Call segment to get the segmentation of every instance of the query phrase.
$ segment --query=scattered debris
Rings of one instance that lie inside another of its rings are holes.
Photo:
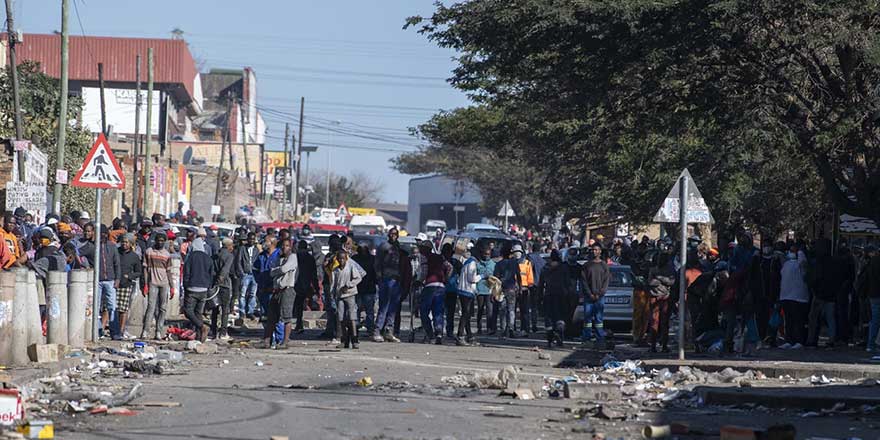
[[[539,352],[538,357],[539,360],[545,360],[549,361],[552,359],[550,354],[543,352]]]
[[[372,377],[366,376],[356,382],[356,384],[361,386],[364,387],[368,387],[373,385],[373,382],[371,378]]]
[[[167,401],[169,402],[143,402],[138,404],[145,407],[161,407],[165,408],[180,407],[183,405],[179,402]]]
[[[817,376],[814,375],[810,377],[810,383],[814,385],[820,385],[829,384],[833,382],[833,380],[828,378],[825,375]]]
[[[255,361],[254,365],[258,367],[263,367],[265,362],[257,360],[259,361]]]
[[[496,372],[478,372],[467,374],[461,372],[453,376],[446,376],[441,378],[441,382],[462,388],[495,389],[506,389],[510,383],[515,382],[518,377],[516,367],[509,365]]]

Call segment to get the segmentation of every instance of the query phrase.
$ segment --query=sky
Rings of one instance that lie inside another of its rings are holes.
[[[392,170],[389,160],[402,152],[415,150],[420,142],[409,135],[409,128],[423,123],[438,111],[467,105],[466,96],[445,82],[455,65],[453,51],[437,47],[413,29],[402,30],[406,18],[413,15],[431,16],[434,0],[253,0],[245,3],[226,0],[153,0],[146,2],[111,0],[70,0],[70,34],[79,35],[170,38],[172,29],[181,28],[200,69],[252,67],[257,75],[258,104],[268,127],[266,150],[282,150],[285,121],[298,126],[300,96],[305,98],[304,145],[318,145],[318,152],[311,155],[311,170],[326,170],[329,151],[332,171],[343,176],[359,170],[384,181],[383,201],[406,203],[409,177]],[[50,33],[61,28],[60,2],[14,0],[15,26],[24,33]]]

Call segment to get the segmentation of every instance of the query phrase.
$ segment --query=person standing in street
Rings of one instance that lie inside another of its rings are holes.
[[[808,264],[806,254],[796,245],[792,243],[787,254],[780,273],[780,300],[784,314],[785,343],[780,346],[781,349],[802,349],[806,340],[805,335],[806,318],[808,314],[810,295],[806,281],[806,268]]]
[[[471,319],[474,307],[473,303],[476,297],[477,283],[483,280],[483,276],[478,271],[477,259],[468,251],[466,251],[466,258],[462,265],[458,278],[458,284],[457,288],[462,314],[459,321],[458,330],[455,336],[455,343],[459,346],[467,346],[475,343],[471,327]],[[474,246],[471,242],[470,246]]]
[[[430,240],[419,241],[420,267],[418,278],[422,285],[419,311],[422,327],[426,334],[425,338],[426,342],[434,340],[437,345],[442,345],[445,315],[444,306],[446,302],[446,283],[453,271],[453,267],[442,255],[432,252],[433,244]]]
[[[363,308],[365,315],[364,325],[368,335],[372,335],[376,329],[375,315],[375,311],[377,292],[377,278],[375,268],[375,258],[371,253],[370,245],[367,243],[361,243],[358,247],[357,254],[352,258],[365,272],[364,278],[358,285],[358,289],[357,300],[359,308]]]
[[[164,324],[166,312],[166,306],[169,299],[173,298],[175,293],[171,285],[173,279],[171,265],[171,255],[165,247],[166,237],[160,234],[155,237],[152,247],[146,250],[144,261],[144,268],[147,302],[140,339],[145,339],[151,326],[154,326],[152,335],[154,339],[161,339],[165,334],[165,328]]]
[[[208,293],[214,284],[214,263],[206,251],[206,245],[202,240],[193,243],[184,262],[183,275],[183,286],[185,290],[184,301],[184,314],[193,326],[198,340],[204,342],[208,335],[208,326],[204,323],[203,310]],[[219,264],[223,249],[217,260]]]
[[[274,291],[274,281],[271,274],[271,269],[280,264],[281,258],[281,250],[277,248],[277,239],[273,237],[266,237],[263,242],[263,248],[255,264],[255,275],[258,286],[258,291],[257,295],[261,310],[264,329],[268,324],[268,316],[269,308]],[[274,341],[277,343],[283,339],[284,327],[283,323],[276,323],[275,327],[272,333]]]
[[[240,286],[240,291],[236,293],[238,300],[238,309],[249,319],[254,319],[255,314],[257,285],[253,272],[253,268],[259,254],[256,245],[256,235],[252,232],[248,232],[245,241],[235,249],[234,268],[233,276],[237,279]]]
[[[444,260],[452,266],[452,272],[445,278],[445,294],[443,308],[445,312],[445,320],[446,334],[447,338],[455,340],[455,318],[457,306],[459,301],[458,288],[458,278],[461,271],[462,263],[459,257],[465,250],[460,247],[453,247],[453,243],[447,243],[442,245],[441,250],[441,254]],[[442,332],[439,336],[442,336]]]
[[[551,348],[554,344],[560,347],[564,346],[565,328],[564,312],[566,299],[570,296],[571,282],[568,268],[562,262],[560,251],[553,249],[550,254],[550,262],[543,267],[538,291],[543,297],[545,327],[547,332],[547,340],[548,348]]]
[[[530,332],[532,323],[531,315],[533,312],[532,308],[534,300],[532,297],[532,293],[535,287],[535,276],[534,267],[530,259],[525,256],[522,251],[522,247],[517,245],[514,249],[520,248],[518,263],[520,273],[520,291],[517,297],[517,302],[520,313],[521,322],[520,329],[518,336],[523,337],[528,337]]]
[[[477,262],[477,271],[481,278],[477,285],[477,289],[475,301],[476,315],[476,331],[477,335],[483,334],[482,327],[482,318],[486,316],[487,331],[489,331],[489,318],[492,314],[493,303],[491,297],[491,292],[488,283],[489,277],[493,276],[496,262],[490,257],[492,252],[490,246],[484,246],[480,251],[480,258]]]
[[[591,259],[583,267],[584,305],[584,318],[583,341],[586,342],[590,339],[589,330],[592,326],[592,332],[595,339],[597,348],[603,349],[605,341],[604,320],[604,298],[609,286],[611,276],[609,267],[602,258],[603,248],[597,243],[590,247]]]
[[[868,334],[867,351],[873,353],[878,351],[878,345],[877,341],[880,334],[880,254],[875,246],[869,244],[865,249],[868,260],[864,269],[866,272],[866,281],[867,297],[870,303],[871,315]]]
[[[274,292],[270,301],[268,316],[263,336],[265,349],[272,347],[271,339],[275,328],[279,322],[284,324],[283,336],[280,344],[276,344],[275,348],[286,349],[293,326],[293,312],[296,293],[295,286],[298,270],[298,261],[291,240],[286,240],[282,243],[280,264],[272,268],[270,274],[274,283]]]
[[[143,272],[143,263],[141,258],[135,250],[137,246],[135,235],[127,233],[121,237],[120,254],[120,266],[119,287],[117,290],[117,311],[119,315],[119,326],[123,339],[133,339],[126,330],[127,319],[134,290],[139,287],[139,281]]]
[[[401,342],[393,333],[395,317],[400,304],[401,294],[401,257],[404,253],[398,241],[399,233],[396,228],[391,228],[388,234],[388,240],[379,247],[376,260],[376,273],[379,280],[379,301],[377,321],[377,325],[372,337],[373,342]]]
[[[330,279],[330,297],[336,302],[337,320],[341,327],[341,342],[337,348],[348,348],[359,349],[359,344],[356,326],[357,314],[356,296],[358,291],[357,286],[362,282],[365,272],[355,261],[350,260],[347,250],[338,250],[335,257],[338,264],[331,274]]]
[[[218,288],[218,306],[212,310],[212,333],[221,339],[228,340],[228,323],[229,317],[234,307],[235,297],[232,280],[232,275],[233,267],[236,262],[233,252],[233,243],[231,239],[227,238],[222,241],[222,246],[214,261],[213,268],[214,280],[213,284]]]
[[[818,240],[815,250],[815,260],[811,265],[813,269],[812,274],[812,282],[810,286],[813,293],[809,314],[808,333],[806,347],[817,347],[821,328],[822,321],[825,322],[829,339],[827,347],[833,347],[836,336],[836,310],[837,292],[840,282],[836,273],[834,258],[831,254],[831,244],[829,240]]]
[[[495,305],[497,308],[496,316],[501,318],[497,324],[501,330],[501,337],[514,338],[514,333],[513,329],[515,325],[516,298],[519,293],[521,284],[520,271],[518,262],[522,254],[522,248],[516,244],[512,250],[504,250],[505,254],[504,259],[497,263],[493,275],[501,281],[502,297]]]
[[[303,316],[306,302],[319,290],[318,273],[316,259],[312,256],[310,244],[304,240],[297,241],[297,261],[299,272],[296,282],[295,288],[296,296],[294,306],[294,317],[296,320],[296,325],[294,331],[299,334],[304,332]]]
[[[100,255],[101,261],[99,279],[99,284],[102,310],[101,319],[103,332],[101,337],[106,337],[108,332],[110,337],[115,340],[121,339],[120,329],[116,314],[117,310],[117,294],[116,289],[119,285],[118,275],[121,272],[119,254],[116,245],[109,241],[109,231],[107,227],[102,224],[100,233],[101,241],[101,251]]]
[[[529,296],[530,302],[529,307],[531,322],[531,332],[538,332],[538,317],[543,297],[538,291],[541,282],[540,278],[546,263],[542,254],[542,245],[537,242],[532,245],[532,252],[527,255],[527,258],[531,264],[533,271],[533,285],[530,289]]]

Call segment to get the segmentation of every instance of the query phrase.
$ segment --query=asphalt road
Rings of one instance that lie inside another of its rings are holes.
[[[716,434],[721,425],[734,424],[761,427],[788,422],[797,426],[799,439],[811,436],[877,438],[880,434],[880,415],[841,414],[812,418],[801,417],[803,410],[773,410],[762,408],[668,408],[641,405],[637,402],[579,402],[568,399],[545,399],[525,401],[499,395],[497,390],[454,389],[443,384],[440,378],[461,372],[496,371],[508,364],[518,367],[523,381],[541,381],[544,376],[564,377],[573,371],[553,366],[572,352],[571,348],[547,351],[552,360],[541,360],[531,347],[542,344],[539,339],[507,341],[485,339],[482,347],[466,347],[362,342],[360,350],[336,350],[320,340],[295,341],[287,351],[272,351],[232,345],[212,355],[187,354],[186,374],[144,377],[146,395],[134,402],[135,416],[66,416],[55,421],[59,439],[268,439],[272,436],[326,439],[440,439],[496,439],[591,438],[593,429],[609,438],[640,438],[641,428],[650,423],[688,422],[692,428]],[[588,422],[573,419],[566,409],[589,403],[614,404],[636,420],[612,421],[591,417]],[[139,408],[137,403],[150,402],[178,402],[182,406],[171,408],[151,407]],[[366,389],[354,383],[364,377],[370,377],[375,385]],[[411,385],[388,385],[405,381]]]

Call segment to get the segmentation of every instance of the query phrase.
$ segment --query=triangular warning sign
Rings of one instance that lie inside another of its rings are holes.
[[[680,182],[682,177],[687,177],[687,219],[688,223],[705,223],[709,224],[714,223],[714,219],[710,212],[706,203],[689,171],[685,168],[680,175],[671,189],[666,198],[654,217],[653,221],[660,223],[677,223],[680,219]]]
[[[103,133],[99,133],[97,138],[80,169],[71,183],[73,186],[97,188],[110,189],[122,189],[125,185],[125,177],[116,159],[112,153],[108,143]]]

